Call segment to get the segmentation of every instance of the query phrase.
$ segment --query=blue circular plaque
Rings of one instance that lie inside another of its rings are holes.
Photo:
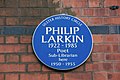
[[[92,37],[92,35],[88,27],[84,22],[77,18],[73,16],[65,14],[59,14],[47,18],[40,23],[35,30],[33,35],[32,44],[34,51],[37,57],[42,63],[51,68],[59,70],[68,70],[73,69],[79,66],[85,62],[87,60],[91,53],[93,44]]]

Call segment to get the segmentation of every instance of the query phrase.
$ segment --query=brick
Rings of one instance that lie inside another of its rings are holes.
[[[32,55],[21,55],[21,62],[38,62],[38,61],[35,55],[31,54]]]
[[[117,10],[109,10],[109,16],[116,16],[120,13],[117,13]]]
[[[46,0],[29,0],[23,1],[25,0],[20,0],[20,7],[47,7],[47,5],[48,5]]]
[[[30,7],[38,7],[38,2],[43,2],[40,0],[29,0],[30,5],[29,3]],[[42,6],[42,3],[41,4]]]
[[[87,0],[83,0],[79,1],[80,0],[73,0],[75,1],[71,0],[70,1],[70,3],[72,7],[87,7]],[[67,1],[66,3],[68,3]]]
[[[24,45],[0,45],[0,53],[15,53],[22,52],[26,52],[26,46]]]
[[[89,25],[93,26],[98,25],[96,26],[100,25],[104,25],[104,21],[103,23],[104,18],[96,17],[91,17],[93,18],[89,18]]]
[[[28,52],[31,53],[32,52],[33,53],[32,45],[28,45]]]
[[[17,8],[0,8],[0,16],[18,16],[18,12]]]
[[[114,70],[116,71],[120,71],[120,62],[115,62],[114,65]]]
[[[93,77],[94,80],[107,80],[107,73],[105,72],[94,72]]]
[[[0,74],[0,80],[4,80],[4,74]]]
[[[25,72],[25,65],[23,64],[0,64],[0,72]]]
[[[1,44],[0,49],[0,53],[6,52],[5,51],[5,46],[2,46]]]
[[[0,43],[4,43],[4,36],[0,36]]]
[[[82,11],[82,16],[94,16],[94,12],[96,12],[94,10],[96,9],[93,8],[83,8]]]
[[[39,64],[29,64],[28,67],[28,71],[31,71],[29,72],[34,71],[41,71],[41,65]]]
[[[54,15],[58,13],[60,13],[54,8],[49,8],[49,15],[52,16],[50,15]]]
[[[109,9],[107,8],[95,8],[95,14],[94,15],[98,17],[109,16]]]
[[[20,39],[20,43],[31,43],[32,41],[32,37],[30,36],[21,36]]]
[[[0,7],[4,7],[5,6],[4,1],[5,0],[0,0]]]
[[[14,46],[15,48],[15,52],[26,52],[26,47],[27,49],[26,45],[18,45]]]
[[[18,43],[18,36],[6,36],[6,43]]]
[[[19,23],[19,19],[17,18],[6,18],[6,25],[18,25]]]
[[[28,25],[29,26],[33,25],[37,25],[44,19],[40,17],[39,18],[37,17],[38,18],[34,17],[23,17],[25,18],[20,18],[20,25]]]
[[[42,0],[42,5],[41,3],[42,7],[48,7],[48,0]],[[53,3],[53,5],[54,5],[54,4]]]
[[[81,10],[78,8],[71,8],[71,11],[74,12],[73,15],[75,12],[76,16],[79,16],[77,17],[81,16]]]
[[[87,70],[85,71],[112,71],[113,69],[113,64],[111,63],[102,63],[98,62],[100,63],[87,64],[86,65],[85,69]]]
[[[96,43],[103,43],[103,37],[104,39],[103,35],[93,35],[93,42]]]
[[[60,74],[50,74],[50,80],[57,80],[55,79],[59,80],[62,80],[62,75]]]
[[[106,60],[110,60],[108,61],[113,60],[118,60],[119,62],[120,58],[120,54],[119,53],[115,53],[113,54],[106,54]]]
[[[19,74],[6,74],[5,79],[8,80],[19,80],[18,75]]]
[[[88,18],[86,17],[80,17],[80,21],[81,20],[86,24],[90,23],[88,22]]]
[[[46,5],[47,3],[47,1],[45,0],[31,0],[29,1],[30,3],[30,7],[41,7],[45,6],[47,7],[47,5]],[[46,3],[44,3],[45,1]]]
[[[6,0],[5,3],[6,7],[17,7],[18,5],[18,0],[13,0],[15,1],[11,0]]]
[[[120,53],[120,44],[112,44],[112,52],[116,53]]]
[[[19,16],[28,16],[26,17],[31,16],[33,16],[31,14],[31,10],[33,9],[30,8],[22,8],[18,9],[19,11]],[[29,13],[28,14],[28,12],[29,12]]]
[[[50,15],[49,10],[49,8],[41,8],[41,12],[40,13],[42,17],[48,17]]]
[[[30,7],[30,0],[19,0],[19,7]]]
[[[47,72],[54,71],[52,69],[44,65],[42,65],[42,70],[43,72]]]
[[[99,7],[100,5],[100,0],[89,0],[89,7]]]
[[[91,73],[74,73],[76,74],[70,73],[65,73],[64,76],[64,80],[92,80],[91,77]]]
[[[31,16],[41,16],[41,9],[39,8],[34,8],[30,10]]]
[[[84,64],[80,66],[73,70],[74,71],[84,71],[85,64],[84,66]]]
[[[108,80],[119,80],[120,78],[120,72],[112,72],[108,73]]]
[[[6,58],[6,62],[19,62],[19,56],[17,55],[12,55],[14,54],[10,55],[7,55]]]
[[[29,16],[41,16],[40,11],[41,13],[41,8],[22,8],[18,9],[19,11],[19,16],[27,17],[26,16],[28,17]]]
[[[47,7],[47,5],[48,5],[46,0],[20,0],[19,6],[22,7]]]
[[[118,0],[117,1],[118,6],[120,3],[120,1]]]
[[[48,80],[48,75],[46,74],[34,73],[30,74],[20,74],[20,80]]]
[[[86,63],[90,63],[91,61],[91,56],[87,59]]]
[[[34,7],[31,11],[30,9],[31,16],[41,16],[41,9],[39,8],[35,9]]]
[[[0,63],[6,62],[5,61],[5,59],[4,55],[0,55]]]
[[[0,18],[0,25],[5,25],[5,18]]]
[[[120,9],[117,9],[116,12],[119,17],[120,15]]]
[[[97,53],[93,53],[92,56],[92,61],[104,61],[105,59],[105,54]]]
[[[93,52],[106,53],[104,52],[108,53],[111,53],[112,51],[112,45],[108,44],[94,44],[93,48]]]
[[[114,34],[110,35],[108,35],[104,36],[104,42],[107,43],[119,43],[120,41],[119,39],[120,35]]]
[[[54,7],[59,7],[59,5],[60,1],[52,0],[48,0],[48,7],[52,8],[51,7],[53,8]],[[62,0],[63,4],[64,3],[63,7],[65,5],[66,6],[70,6],[68,2],[70,1],[68,0]]]
[[[120,23],[120,18],[118,17],[107,17],[109,18],[105,18],[104,21],[105,23],[103,24],[108,25],[119,25]]]
[[[104,2],[104,6],[107,7],[111,6],[112,5],[119,5],[120,1],[118,0],[105,0]]]

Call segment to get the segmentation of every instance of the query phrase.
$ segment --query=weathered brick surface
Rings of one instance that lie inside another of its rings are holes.
[[[62,75],[60,74],[50,74],[50,80],[57,80],[55,79],[59,80],[62,80]]]
[[[38,62],[38,60],[34,54],[29,54],[31,55],[21,55],[21,62],[27,62],[25,63],[32,62],[30,63],[34,62]]]
[[[5,61],[5,56],[4,55],[0,55],[0,63],[4,63]]]
[[[4,43],[4,36],[0,36],[0,43]]]
[[[110,63],[106,62],[102,63],[103,62],[98,62],[91,64],[92,63],[86,64],[86,68],[85,66],[86,70],[87,71],[113,71],[113,64],[109,62]]]
[[[27,50],[27,49],[26,45],[14,44],[16,45],[13,44],[5,45],[1,44],[3,45],[0,45],[0,53],[13,53],[26,52]]]
[[[108,79],[109,80],[119,80],[120,76],[120,72],[114,72],[112,73],[108,73],[108,77],[107,75]]]
[[[19,61],[19,55],[13,54],[8,54],[10,55],[6,55],[6,62],[11,63],[9,62],[14,62],[18,63]]]
[[[0,80],[120,80],[120,34],[114,34],[116,33],[120,33],[120,9],[114,10],[110,10],[109,7],[115,5],[116,5],[120,6],[120,0],[0,0]],[[93,34],[93,40],[94,44],[92,53],[89,59],[84,64],[77,68],[73,70],[64,72],[65,71],[57,71],[49,68],[45,66],[40,62],[39,62],[37,58],[34,54],[31,44],[32,38],[32,36],[34,29],[42,20],[51,15],[57,14],[59,13],[67,13],[76,16],[85,22],[91,28],[94,33],[104,33],[102,34]],[[99,26],[98,30],[96,27],[98,27]],[[108,34],[108,33],[112,33],[113,34]],[[105,27],[105,29],[102,28]]]
[[[37,63],[38,64],[29,64],[28,67],[28,71],[32,72],[33,71],[41,71],[41,65]]]
[[[100,0],[89,0],[89,7],[100,7]]]
[[[107,73],[105,72],[94,72],[94,74],[93,79],[96,80],[108,80],[107,77]]]
[[[48,78],[47,74],[35,73],[31,74],[27,74],[23,73],[25,74],[20,74],[20,80],[48,80]]]
[[[18,36],[6,36],[6,40],[5,38],[6,43],[18,43],[19,41],[18,40]]]
[[[4,74],[0,74],[0,79],[3,80],[4,80]]]
[[[17,74],[6,74],[5,77],[6,80],[18,80],[19,79],[19,75]]]
[[[92,77],[90,72],[86,72],[88,73],[66,73],[64,74],[65,80],[92,80]],[[86,76],[87,76],[87,77],[86,78]]]
[[[0,72],[25,72],[25,65],[23,64],[0,64],[1,68],[0,66]]]
[[[11,18],[6,18],[6,25],[19,25],[19,18],[13,18],[15,17]]]

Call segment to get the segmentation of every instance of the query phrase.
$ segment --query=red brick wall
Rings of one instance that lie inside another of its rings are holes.
[[[17,28],[15,27],[22,27],[27,29],[25,30],[27,30],[32,27],[36,27],[43,19],[51,15],[61,13],[66,13],[77,16],[78,17],[84,21],[87,25],[92,27],[93,26],[97,27],[104,26],[111,26],[113,27],[120,26],[120,9],[114,10],[110,10],[109,7],[115,5],[116,5],[120,6],[120,0],[0,0],[0,80],[120,80],[120,34],[93,34],[94,45],[92,53],[90,57],[84,64],[77,68],[73,70],[69,71],[58,71],[50,69],[43,65],[35,56],[31,46],[31,40],[32,34],[17,33],[19,29],[18,28],[16,29],[16,33],[14,35],[14,32],[8,32],[12,29]],[[6,30],[7,27],[10,30]],[[116,29],[120,30],[120,28]]]

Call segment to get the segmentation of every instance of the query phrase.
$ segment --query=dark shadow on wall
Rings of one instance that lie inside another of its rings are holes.
[[[9,26],[34,26],[34,27],[38,25],[41,21],[49,16],[53,15],[67,13],[65,14],[75,15],[74,11],[73,13],[71,9],[73,8],[71,7],[66,7],[64,6],[62,1],[60,0],[13,0],[15,1],[11,0],[0,0],[0,17],[3,17],[8,18],[8,19],[4,21],[4,25]]]
[[[52,15],[67,13],[68,14],[74,15],[76,14],[71,11],[71,7],[64,7],[63,2],[60,1],[62,0],[19,0],[19,4],[18,9],[19,7],[18,12],[18,16],[20,17],[19,21],[20,20],[19,24],[22,25],[33,25],[37,26],[42,20]]]

